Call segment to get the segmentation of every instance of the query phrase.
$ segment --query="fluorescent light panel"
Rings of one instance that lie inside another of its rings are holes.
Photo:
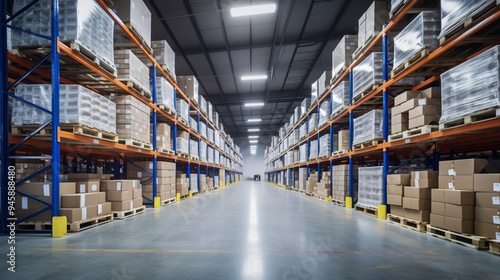
[[[257,154],[256,153],[256,150],[251,150],[250,154],[251,153],[253,155]]]
[[[247,122],[260,122],[263,120],[261,119],[248,119]]]
[[[243,81],[260,80],[264,80],[267,79],[268,76],[264,74],[260,75],[250,75],[242,76],[241,79]]]
[[[257,145],[251,145],[250,148],[252,149],[256,149],[257,147]]]
[[[258,140],[249,140],[249,143],[258,143]]]
[[[253,129],[248,129],[248,132],[257,132],[261,130],[258,128],[251,128]]]
[[[260,137],[256,135],[252,135],[247,137],[250,139],[256,139]]]
[[[255,15],[273,13],[276,11],[276,4],[263,4],[261,5],[257,5],[238,7],[231,8],[230,12],[232,17],[248,16]]]
[[[254,102],[252,103],[245,103],[245,105],[243,106],[248,107],[255,107],[264,106],[264,103],[262,102]]]

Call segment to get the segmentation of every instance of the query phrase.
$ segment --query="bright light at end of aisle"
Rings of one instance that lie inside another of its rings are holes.
[[[247,137],[250,139],[257,139],[260,137],[257,135],[251,135]]]
[[[258,128],[252,128],[247,130],[249,131],[247,132],[257,132],[261,130]]]
[[[230,12],[232,17],[248,16],[255,15],[273,13],[276,11],[276,4],[262,4],[260,5],[256,5],[239,7],[231,8]]]
[[[242,76],[241,79],[243,81],[260,80],[264,80],[267,79],[268,76],[264,74],[262,75],[250,75]]]
[[[249,143],[258,143],[258,140],[249,140]]]
[[[257,145],[252,145],[251,144],[250,149],[257,149]]]
[[[252,150],[250,151],[251,155],[255,155],[256,154],[256,150]]]
[[[261,119],[248,119],[247,122],[260,122],[263,120]]]
[[[245,103],[245,105],[243,106],[248,107],[259,107],[264,106],[264,103],[262,102],[253,102],[251,103]]]

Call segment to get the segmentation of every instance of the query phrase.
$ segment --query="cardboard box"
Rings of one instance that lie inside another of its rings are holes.
[[[128,190],[124,191],[108,191],[107,194],[107,201],[115,202],[119,201],[123,201],[132,200],[133,196],[132,190]],[[120,211],[122,210],[118,210],[116,211]]]
[[[432,226],[445,229],[445,216],[432,213],[430,215],[430,223]]]
[[[474,192],[470,191],[460,190],[443,190],[444,192],[445,203],[448,203],[458,205],[471,205],[473,206],[475,202],[475,196]]]
[[[133,200],[126,200],[124,201],[112,201],[111,204],[112,211],[125,211],[133,209]]]
[[[438,118],[441,114],[441,110],[440,106],[432,105],[421,105],[423,106],[418,106],[412,109],[408,112],[408,118],[410,119],[414,119],[420,116],[438,116]]]
[[[61,208],[78,208],[85,207],[98,204],[97,203],[97,196],[92,193],[86,193],[82,194],[69,194],[61,195]]]
[[[101,174],[81,173],[70,173],[68,174],[67,175],[68,181],[73,182],[79,181],[83,181],[95,179],[100,180],[110,180],[111,175],[109,174]]]
[[[411,99],[401,104],[401,112],[409,111],[419,106],[426,105],[438,105],[440,104],[440,100],[425,98],[413,98],[415,99]]]
[[[463,159],[461,160],[440,161],[439,166],[439,175],[472,175],[478,173],[484,172],[489,173],[498,172],[498,161],[491,161],[484,159]]]
[[[393,125],[401,123],[407,123],[409,119],[409,116],[407,112],[403,112],[403,113],[391,116],[391,125]]]
[[[474,217],[475,221],[478,221],[487,223],[500,224],[500,207],[494,208],[479,207],[475,207],[475,215]]]
[[[90,193],[95,197],[96,203],[97,204],[101,204],[106,202],[106,193],[104,192],[97,192],[95,193]]]
[[[446,203],[445,206],[445,216],[460,219],[469,220],[473,220],[474,218],[474,206],[464,206]]]
[[[438,183],[437,180],[433,179],[415,179],[411,181],[411,185],[412,187],[421,188],[427,188],[429,189],[438,187]]]
[[[403,200],[403,208],[407,209],[420,210],[430,211],[431,209],[431,201],[429,200],[419,199],[404,197]]]
[[[157,185],[156,192],[156,193],[160,193],[170,191],[171,187],[170,185]],[[142,188],[144,192],[153,192],[153,185],[143,185],[143,188]]]
[[[419,97],[426,98],[441,99],[441,88],[439,87],[431,87],[421,91],[420,95],[422,95]]]
[[[496,192],[480,192],[476,193],[476,206],[481,207],[496,208],[500,207],[500,193]]]
[[[404,187],[404,196],[410,198],[421,199],[430,200],[431,198],[431,189],[427,188],[408,187]]]
[[[142,196],[142,192],[144,191],[140,188],[132,190],[133,195],[133,199],[137,198],[141,198]]]
[[[500,174],[498,173],[491,173],[489,174],[474,174],[474,191],[479,192],[500,192]]]
[[[411,99],[417,98],[420,97],[421,93],[420,91],[407,91],[397,95],[394,99],[394,105],[397,106]]]
[[[438,180],[439,182],[438,184],[439,188],[444,189],[466,190],[474,191],[474,176],[472,175],[460,175],[454,176],[444,175],[440,175]]]
[[[20,185],[16,187],[16,190],[37,197],[46,197],[50,199],[52,196],[52,184],[49,182],[32,182],[30,183],[25,183]],[[69,194],[75,194],[76,186],[75,182],[60,182],[59,191],[60,195]]]
[[[390,209],[390,213],[397,216],[402,217],[404,217],[405,211],[404,213],[404,208],[399,206],[393,206],[391,205]]]
[[[99,192],[100,190],[100,181],[98,180],[89,180],[87,181],[80,181],[76,182],[76,193],[86,193]]]
[[[423,115],[413,118],[409,119],[408,125],[410,129],[419,127],[432,124],[437,124],[438,120],[439,122],[440,115]]]
[[[429,211],[425,211],[408,209],[404,209],[405,217],[405,218],[417,221],[425,222],[429,222],[430,220],[430,213]]]
[[[403,196],[403,186],[401,185],[389,185],[388,183],[387,188],[387,194],[389,194]]]
[[[431,189],[431,200],[436,202],[440,202],[444,203],[445,201],[445,190],[443,189]]]
[[[455,189],[455,179],[454,181],[455,176],[443,175],[439,175],[438,180],[438,187],[441,189]]]
[[[500,226],[498,225],[476,221],[474,223],[474,234],[480,236],[486,237],[491,239],[500,240]]]
[[[410,185],[411,174],[391,174],[389,175],[387,175],[387,184],[390,185],[401,185],[406,186]]]
[[[474,232],[474,221],[472,220],[467,220],[459,219],[447,216],[445,216],[445,229],[460,233],[473,234]]]
[[[110,202],[105,202],[101,204],[98,204],[97,207],[97,216],[101,216],[109,214],[111,214],[112,209],[111,211],[112,203]]]
[[[387,194],[387,204],[392,205],[398,206],[402,206],[403,204],[403,197],[401,195]]]
[[[92,217],[88,217],[88,209],[87,207],[83,207],[81,208],[60,208],[60,216],[66,216],[67,218],[67,222],[71,223],[80,221],[85,220]]]
[[[142,197],[137,198],[133,199],[133,207],[134,209],[139,207],[143,206],[143,201]]]
[[[400,133],[400,132],[408,130],[408,123],[404,122],[406,123],[401,123],[391,124],[391,133],[393,134]]]
[[[430,179],[437,180],[438,176],[438,171],[413,171],[415,172],[411,172],[411,179],[412,181],[416,179]]]
[[[435,214],[442,215],[446,215],[446,211],[445,204],[444,202],[440,202],[432,201],[431,204],[431,212]]]
[[[117,191],[130,190],[136,188],[140,185],[140,181],[138,180],[102,180],[101,183],[101,190],[106,191]]]

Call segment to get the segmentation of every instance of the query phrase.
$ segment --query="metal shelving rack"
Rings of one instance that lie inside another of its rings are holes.
[[[313,105],[275,146],[270,148],[265,158],[266,165],[278,161],[284,162],[283,157],[288,151],[292,151],[304,143],[310,143],[310,139],[315,137],[328,128],[330,129],[331,141],[333,140],[333,125],[345,122],[345,118],[348,118],[349,130],[349,151],[339,156],[331,156],[325,159],[309,160],[305,163],[297,163],[287,166],[266,170],[266,181],[284,188],[276,179],[279,172],[283,170],[294,170],[300,167],[307,167],[307,178],[309,178],[310,166],[324,164],[329,163],[331,173],[334,163],[341,162],[349,164],[349,196],[345,198],[345,208],[354,208],[354,192],[353,167],[355,158],[370,159],[375,155],[377,161],[381,155],[384,174],[383,179],[383,202],[378,208],[378,218],[385,219],[387,209],[387,174],[391,173],[402,166],[409,163],[412,159],[400,164],[394,169],[390,171],[390,151],[408,153],[416,145],[431,144],[431,147],[420,152],[424,154],[431,154],[431,168],[437,170],[441,153],[447,152],[452,159],[456,152],[485,151],[491,149],[492,154],[500,147],[496,141],[499,135],[497,131],[489,132],[488,130],[494,128],[500,128],[500,119],[494,119],[463,126],[459,126],[451,128],[396,141],[388,142],[389,130],[388,124],[389,118],[390,94],[388,90],[397,82],[403,78],[416,73],[427,64],[436,61],[457,48],[460,44],[464,44],[470,39],[474,39],[474,35],[490,27],[500,27],[500,9],[498,5],[490,11],[459,32],[444,43],[439,48],[393,77],[389,79],[388,70],[389,60],[388,53],[389,45],[388,34],[404,17],[410,14],[410,10],[417,4],[418,0],[406,1],[397,14],[389,21],[361,55],[357,58],[331,86],[327,93],[318,99],[318,105],[331,95],[333,89],[340,85],[343,80],[348,77],[350,90],[350,104],[349,108],[336,116],[325,126],[307,135],[305,140],[298,141],[274,157],[270,158],[270,154],[275,151],[286,138],[303,123],[304,123],[317,108]],[[363,149],[353,150],[353,112],[375,97],[382,94],[383,126],[383,143]],[[352,70],[378,43],[382,43],[383,59],[383,84],[356,102],[352,103],[353,91],[353,79]],[[463,57],[463,61],[470,59],[492,47],[500,43],[499,35],[488,40],[470,40],[471,42],[480,43],[480,46],[471,48],[468,54]],[[416,91],[436,84],[440,79],[439,73],[438,73],[417,85],[406,90]],[[453,137],[458,140],[447,140],[448,137]],[[445,143],[446,149],[442,147],[440,143]],[[481,134],[466,134],[480,132]],[[460,143],[466,141],[466,146]],[[461,63],[456,61],[456,65]]]
[[[205,166],[207,176],[211,167],[214,186],[216,173],[242,175],[242,156],[206,116],[202,114],[200,109],[192,103],[128,28],[108,6],[104,0],[95,0],[99,5],[127,35],[152,63],[152,102],[130,88],[81,54],[59,41],[58,35],[59,27],[58,0],[51,0],[51,37],[30,33],[51,41],[51,52],[38,62],[34,63],[7,51],[7,28],[16,29],[8,24],[39,1],[35,0],[9,18],[7,12],[7,0],[2,0],[0,37],[2,38],[1,59],[2,63],[1,68],[2,95],[0,102],[2,113],[0,118],[1,136],[1,169],[1,221],[0,230],[6,233],[8,221],[8,186],[7,188],[9,166],[14,164],[16,159],[51,159],[50,165],[16,183],[19,185],[44,172],[52,169],[52,204],[46,203],[30,195],[22,194],[47,206],[48,207],[15,223],[20,223],[51,209],[53,218],[59,216],[59,180],[61,155],[73,150],[74,146],[60,142],[71,141],[87,145],[96,162],[106,157],[105,165],[113,167],[115,176],[120,174],[121,161],[125,171],[130,158],[152,159],[153,163],[153,171],[149,180],[153,180],[153,193],[156,194],[157,159],[176,162],[176,169],[178,163],[188,164],[188,178],[191,164],[197,165],[197,181],[199,187],[201,166]],[[60,130],[59,115],[59,84],[78,84],[60,75],[59,62],[61,52],[73,59],[82,67],[89,69],[113,84],[119,91],[137,98],[152,109],[152,137],[153,150],[149,151],[135,147],[76,134]],[[200,143],[202,141],[235,164],[236,170],[225,166],[187,159],[173,155],[158,152],[156,145],[156,124],[159,116],[172,124],[174,153],[176,154],[176,132],[178,128],[186,131]],[[156,77],[157,71],[174,86],[174,100],[177,95],[188,102],[190,109],[197,111],[198,128],[202,120],[217,133],[219,134],[224,144],[230,148],[234,157],[201,136],[158,107],[156,103]],[[26,137],[22,137],[10,135],[9,110],[9,97],[25,103],[52,115],[51,120]],[[52,85],[52,110],[48,111],[22,99],[9,92],[25,79],[32,82]],[[51,142],[32,138],[48,125],[52,126]],[[225,180],[221,177],[219,187],[237,183],[236,179]],[[44,61],[51,61],[50,72],[40,67]],[[23,70],[8,64],[12,60],[28,70]],[[149,198],[155,207],[159,207],[159,196],[154,201]],[[30,145],[37,148],[19,147],[22,145]],[[16,78],[9,77],[12,73],[20,76]],[[66,163],[70,160],[65,156],[62,163]],[[16,149],[21,151],[20,155],[15,154]]]

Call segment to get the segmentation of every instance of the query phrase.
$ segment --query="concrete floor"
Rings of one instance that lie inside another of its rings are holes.
[[[244,279],[472,279],[500,279],[499,265],[500,258],[481,251],[474,250],[421,233],[415,232],[317,199],[279,188],[263,182],[250,182],[236,184],[210,193],[157,209],[147,209],[146,213],[125,220],[117,221],[82,232],[70,234],[65,238],[55,239],[43,236],[17,235],[17,256],[16,273],[7,272],[6,237],[0,237],[0,279]]]

